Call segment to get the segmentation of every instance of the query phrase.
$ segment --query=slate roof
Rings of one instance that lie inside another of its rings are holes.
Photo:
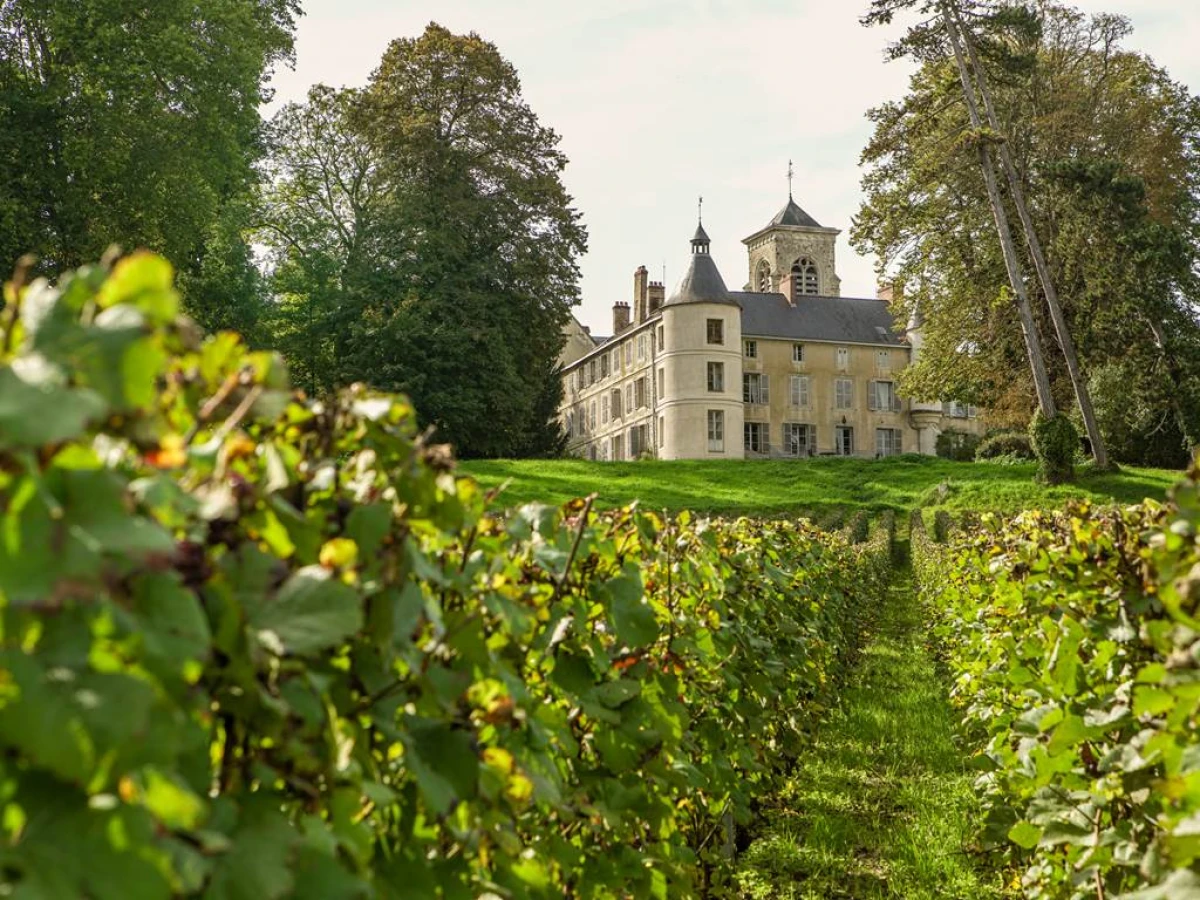
[[[731,296],[742,308],[742,333],[751,336],[853,343],[901,345],[893,318],[886,304],[881,300],[835,297],[803,296],[794,308],[781,293],[732,292]]]
[[[702,224],[698,224],[697,230],[692,240],[692,244],[699,244],[700,243],[707,244],[711,243],[710,239]]]
[[[811,216],[797,205],[790,196],[788,203],[774,218],[768,227],[775,226],[822,227]]]
[[[712,257],[707,253],[693,253],[686,273],[676,289],[664,305],[675,306],[687,303],[709,302],[734,304],[736,302],[727,287]]]

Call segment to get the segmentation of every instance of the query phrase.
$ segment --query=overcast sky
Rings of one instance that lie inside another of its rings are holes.
[[[596,3],[555,0],[304,0],[305,13],[297,33],[297,67],[276,76],[277,102],[302,99],[311,84],[364,85],[391,39],[418,35],[432,19],[458,33],[474,31],[494,43],[520,74],[526,99],[543,123],[557,130],[570,163],[563,178],[589,231],[589,251],[582,261],[582,304],[575,314],[598,335],[611,333],[611,304],[632,299],[632,272],[642,263],[671,290],[685,268],[700,193],[714,257],[731,289],[740,289],[749,278],[742,239],[765,225],[787,200],[787,160],[794,160],[796,201],[822,225],[844,229],[836,248],[844,296],[875,296],[874,261],[853,253],[847,235],[860,198],[858,157],[871,131],[863,113],[870,107],[903,95],[909,71],[905,64],[885,62],[883,50],[897,29],[863,28],[858,21],[869,0],[612,0]],[[1127,46],[1147,53],[1195,91],[1200,85],[1200,4],[1195,0],[1078,0],[1080,9],[1128,14],[1136,29]]]

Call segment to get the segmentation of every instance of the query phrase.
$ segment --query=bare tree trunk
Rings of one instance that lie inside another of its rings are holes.
[[[1008,218],[999,189],[991,151],[987,143],[980,139],[977,144],[981,168],[984,176],[1010,283],[1013,289],[1028,358],[1040,409],[1046,418],[1055,418],[1057,412],[1029,298],[1022,266],[1014,244]],[[957,33],[948,3],[944,0],[940,4],[944,21],[949,32],[972,125],[975,130],[982,129],[982,121],[967,65],[959,41],[954,37]]]
[[[1091,446],[1096,466],[1100,469],[1111,468],[1107,450],[1097,422],[1086,379],[1079,364],[1074,342],[1064,315],[1042,247],[1033,222],[1011,151],[1006,143],[999,143],[999,154],[1007,180],[1010,194],[1017,211],[1063,354]],[[1000,134],[1001,129],[983,69],[969,31],[958,9],[954,6],[947,22],[951,40],[965,46],[976,85],[982,98],[990,128]]]

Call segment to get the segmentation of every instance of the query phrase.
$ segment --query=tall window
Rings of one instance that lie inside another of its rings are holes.
[[[835,426],[835,451],[837,455],[850,456],[854,454],[854,431],[852,427],[846,426]]]
[[[724,382],[724,364],[719,362],[707,362],[707,388],[709,392],[721,393],[725,391]]]
[[[706,319],[706,331],[707,343],[711,345],[724,345],[724,322],[720,319]]]
[[[762,293],[768,293],[772,291],[772,280],[770,266],[766,260],[760,260],[757,269],[756,282],[758,291]]]
[[[630,366],[632,362],[632,354],[633,346],[632,341],[627,341],[624,345],[624,363],[626,367]]]
[[[616,389],[611,392],[611,399],[612,419],[617,420],[622,419],[622,395],[620,389]]]
[[[605,354],[600,357],[600,375],[601,379],[608,378],[610,369],[609,362],[609,354]]]
[[[795,363],[804,363],[804,345],[800,343],[793,343],[792,348],[792,361]]]
[[[790,375],[789,392],[789,397],[790,405],[794,407],[808,407],[810,404],[809,387],[810,383],[809,376],[799,375]]]
[[[635,391],[634,384],[630,383],[625,387],[625,411],[630,414],[633,414],[634,410],[637,408],[635,404]]]
[[[813,455],[816,449],[816,430],[814,425],[791,423],[785,423],[783,427],[782,442],[782,449],[783,453],[790,456],[799,457]]]
[[[601,399],[601,420],[602,424],[607,424],[610,419],[611,402],[609,394],[604,394]]]
[[[657,388],[657,393],[656,395],[657,399],[662,400],[665,396],[665,369],[660,367],[658,371]]]
[[[748,358],[758,358],[758,343],[754,340],[746,340],[744,343],[744,355]]]
[[[588,373],[588,382],[589,386],[597,380],[597,361],[594,359],[589,362]]]
[[[745,422],[744,427],[744,444],[746,452],[765,455],[769,453],[769,424],[760,422]]]
[[[641,377],[635,383],[635,408],[641,409],[647,405],[647,386],[646,377]]]
[[[899,455],[902,451],[900,429],[884,428],[876,429],[876,456],[883,457]]]
[[[709,452],[724,452],[724,412],[719,410],[708,410],[707,415],[708,445]]]
[[[645,360],[647,347],[647,333],[643,333],[638,336],[637,345],[637,359],[640,363]]]
[[[870,386],[869,408],[872,410],[892,412],[898,412],[901,408],[895,392],[894,382],[888,381],[871,381]]]
[[[793,280],[793,290],[795,296],[810,295],[819,295],[819,287],[818,271],[814,262],[806,257],[802,257],[794,263],[792,268]]]
[[[743,373],[743,403],[765,405],[769,403],[769,381],[768,376],[758,373]]]
[[[635,459],[648,449],[647,432],[647,426],[644,424],[631,427],[629,431],[629,450],[631,459]]]
[[[845,371],[849,366],[849,349],[844,347],[839,347],[836,352],[837,370]]]
[[[595,400],[592,400],[589,409],[589,427],[593,432],[597,426],[597,404]]]
[[[835,380],[835,408],[841,410],[853,409],[853,380],[846,378],[839,378]]]
[[[664,351],[665,347],[665,343],[664,326],[660,325],[657,328],[657,349],[660,353]]]
[[[620,461],[624,459],[624,445],[623,436],[616,436],[611,439],[612,457],[612,461]]]

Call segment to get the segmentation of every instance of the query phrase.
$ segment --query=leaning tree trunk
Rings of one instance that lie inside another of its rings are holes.
[[[1007,143],[1001,141],[998,150],[1009,188],[1044,295],[1074,390],[1097,468],[1108,469],[1110,464],[1105,443],[1097,422],[1086,379],[1079,364],[1074,342],[1060,304],[1050,271],[1026,201],[1019,175]],[[966,49],[974,79],[982,99],[990,128],[1000,134],[1001,129],[983,69],[969,32],[959,10],[948,3],[944,8],[951,11],[947,19],[948,32],[958,54],[960,44]]]
[[[1027,290],[1023,269],[1013,241],[1012,232],[1000,192],[990,148],[981,135],[977,143],[979,157],[1010,283],[1013,289],[1025,345],[1038,402],[1043,415],[1048,419],[1054,418],[1057,414],[1042,350]],[[982,121],[965,59],[959,41],[951,39],[972,127],[978,132],[982,127]],[[948,6],[943,2],[940,8],[949,33],[955,34],[954,24]]]

